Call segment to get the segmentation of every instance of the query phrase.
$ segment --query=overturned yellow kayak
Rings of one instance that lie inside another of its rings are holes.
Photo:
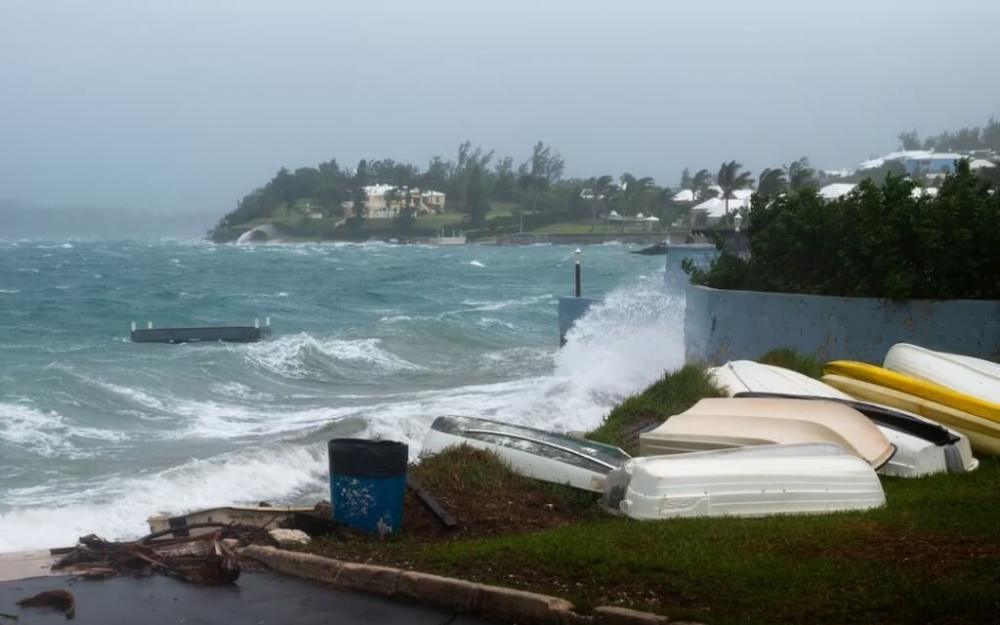
[[[980,453],[1000,455],[1000,423],[993,421],[911,394],[876,384],[840,375],[828,374],[822,377],[823,382],[859,400],[883,405],[917,414],[958,431],[967,436],[973,450]]]
[[[931,401],[991,421],[1000,423],[1000,405],[987,400],[965,394],[937,384],[885,369],[881,367],[853,361],[834,361],[824,365],[824,373],[846,377],[888,388]]]

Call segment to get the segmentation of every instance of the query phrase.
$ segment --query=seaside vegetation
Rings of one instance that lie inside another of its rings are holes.
[[[710,624],[784,623],[803,624],[957,623],[992,622],[1000,612],[996,589],[1000,574],[1000,458],[980,456],[981,468],[969,474],[943,474],[914,479],[882,478],[888,505],[875,511],[783,517],[678,519],[641,523],[599,512],[593,495],[518,477],[496,455],[460,447],[427,459],[413,468],[413,474],[470,531],[429,539],[404,521],[403,536],[389,542],[319,540],[307,549],[334,558],[378,563],[565,597],[585,611],[599,605],[615,605],[660,613],[674,620],[694,620]],[[686,409],[701,398],[721,395],[701,367],[687,366],[663,376],[643,392],[622,402],[589,437],[626,448],[633,447],[635,429]],[[770,352],[765,359],[810,373],[815,363],[789,349]]]
[[[584,235],[608,235],[625,233],[625,222],[610,224],[603,218],[613,211],[623,216],[656,216],[662,228],[678,223],[691,228],[707,228],[707,215],[690,210],[696,204],[716,196],[731,200],[738,189],[753,188],[760,202],[817,188],[830,182],[858,183],[866,180],[877,186],[905,173],[900,162],[890,161],[879,167],[842,175],[815,170],[805,157],[784,166],[764,169],[756,178],[736,160],[724,161],[717,169],[684,170],[677,184],[658,185],[652,176],[602,174],[586,177],[565,177],[566,163],[558,149],[537,141],[526,159],[519,163],[466,141],[459,146],[455,158],[433,157],[425,168],[391,159],[363,159],[351,168],[334,160],[292,171],[282,167],[273,178],[238,201],[234,210],[223,216],[209,235],[216,242],[232,241],[254,226],[271,222],[285,239],[322,239],[363,240],[374,237],[429,237],[445,231],[462,230],[470,240],[494,238],[517,233]],[[396,187],[388,193],[398,199],[404,198],[403,188],[446,193],[445,215],[417,215],[417,208],[407,201],[396,219],[370,220],[356,216],[346,219],[344,206],[351,203],[365,207],[364,187],[375,183]],[[899,134],[900,148],[1000,151],[1000,121],[991,118],[987,125],[921,139],[916,130]],[[689,202],[674,199],[680,190],[691,190]],[[1000,171],[983,171],[982,176],[1000,178]],[[731,217],[718,226],[729,229],[734,224]],[[435,217],[447,217],[446,223],[435,222]]]
[[[955,172],[946,176],[936,195],[922,193],[914,180],[889,174],[881,186],[869,180],[861,182],[854,191],[834,201],[825,200],[812,188],[780,193],[770,197],[755,195],[744,222],[750,250],[734,251],[723,246],[720,254],[706,270],[687,262],[685,268],[694,283],[715,288],[822,295],[900,299],[1000,299],[1000,184],[971,171],[967,160],[959,161]]]

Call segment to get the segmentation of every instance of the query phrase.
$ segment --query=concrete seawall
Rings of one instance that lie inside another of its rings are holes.
[[[566,336],[576,321],[583,317],[591,306],[602,301],[600,298],[582,297],[560,297],[558,305],[558,312],[560,345],[565,345],[566,341]]]
[[[887,350],[895,343],[910,342],[932,349],[994,359],[1000,356],[1000,301],[920,300],[895,300],[835,297],[744,291],[725,291],[688,284],[686,294],[685,329],[685,357],[688,362],[720,363],[736,359],[753,359],[774,348],[788,346],[825,360],[854,359],[880,364]]]

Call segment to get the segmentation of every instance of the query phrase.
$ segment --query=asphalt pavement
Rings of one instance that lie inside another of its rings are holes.
[[[17,601],[46,590],[62,589],[72,593],[76,601],[75,625],[202,625],[229,624],[274,625],[287,623],[297,625],[337,624],[342,625],[376,625],[382,623],[410,625],[485,625],[494,622],[426,606],[396,602],[370,596],[333,590],[313,582],[271,573],[244,573],[235,586],[205,587],[187,584],[161,576],[136,579],[127,577],[90,581],[64,577],[37,578],[0,582],[0,625],[38,625],[67,623],[63,613],[47,608],[23,608],[16,606]]]

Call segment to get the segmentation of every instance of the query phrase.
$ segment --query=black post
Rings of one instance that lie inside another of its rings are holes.
[[[575,259],[575,297],[582,297],[582,292],[581,267],[580,256],[581,252],[578,248],[574,253]]]

